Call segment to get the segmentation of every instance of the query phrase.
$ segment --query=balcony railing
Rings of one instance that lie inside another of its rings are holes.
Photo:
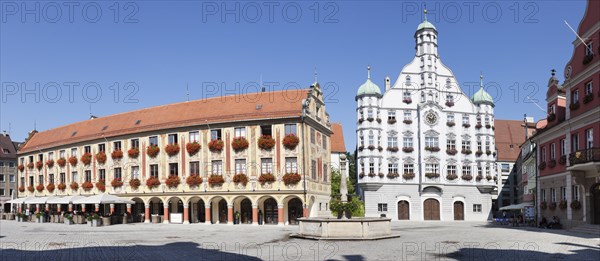
[[[600,162],[600,148],[592,148],[588,149],[582,150],[569,154],[569,166],[573,166],[579,164],[591,162]]]

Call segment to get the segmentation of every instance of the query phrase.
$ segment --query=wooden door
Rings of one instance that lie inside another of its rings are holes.
[[[440,214],[439,203],[437,200],[433,199],[426,199],[424,202],[424,220],[440,220]]]
[[[408,202],[403,200],[398,202],[398,220],[409,220],[410,218],[410,211],[409,204]]]
[[[464,220],[464,204],[463,202],[457,201],[458,202],[454,202],[454,220]]]

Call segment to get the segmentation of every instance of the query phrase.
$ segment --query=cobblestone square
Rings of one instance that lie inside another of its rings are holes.
[[[91,227],[87,225],[78,225],[22,223],[3,220],[0,224],[1,260],[278,260],[600,260],[600,240],[598,236],[574,233],[562,230],[550,230],[531,228],[514,228],[478,222],[394,222],[392,226],[393,232],[401,234],[399,238],[374,241],[318,241],[294,239],[288,237],[298,229],[294,226],[210,225],[142,224],[142,223],[101,227]]]

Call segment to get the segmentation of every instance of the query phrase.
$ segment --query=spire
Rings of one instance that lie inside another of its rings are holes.
[[[367,69],[368,71],[368,79],[370,79],[370,72],[371,68],[369,64]]]
[[[424,11],[423,9],[424,17],[424,21],[427,21],[427,14],[426,3],[424,3]]]
[[[318,75],[316,67],[315,66],[314,73],[314,80],[316,84],[318,81]]]
[[[484,84],[483,86],[483,75],[481,71],[480,74],[480,88],[483,88]]]

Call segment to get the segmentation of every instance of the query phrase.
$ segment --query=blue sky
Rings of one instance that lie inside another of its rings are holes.
[[[192,100],[214,95],[206,85],[223,84],[231,91],[238,82],[241,86],[261,81],[279,83],[279,90],[285,85],[309,86],[313,81],[316,67],[319,82],[325,86],[327,109],[333,122],[342,122],[348,150],[353,151],[355,144],[355,92],[366,79],[366,65],[371,64],[373,80],[383,88],[384,77],[389,75],[394,81],[404,65],[414,57],[414,31],[422,19],[422,1],[352,1],[336,2],[312,1],[268,2],[236,1],[219,2],[203,1],[141,1],[123,2],[105,1],[68,3],[39,1],[17,2],[3,1],[0,6],[0,80],[2,87],[0,110],[0,130],[11,130],[12,139],[23,140],[36,124],[38,130],[44,130],[89,118],[90,108],[94,115],[100,116],[186,100],[186,84]],[[529,94],[544,107],[546,86],[552,68],[556,68],[561,82],[564,66],[570,58],[575,37],[563,20],[577,28],[587,4],[583,0],[569,1],[526,1],[471,2],[428,1],[429,19],[439,30],[439,51],[442,61],[452,69],[464,92],[470,95],[474,90],[468,86],[479,81],[479,73],[483,73],[496,101],[496,119],[522,119],[523,112],[540,120],[545,114],[533,104],[525,102]]]

